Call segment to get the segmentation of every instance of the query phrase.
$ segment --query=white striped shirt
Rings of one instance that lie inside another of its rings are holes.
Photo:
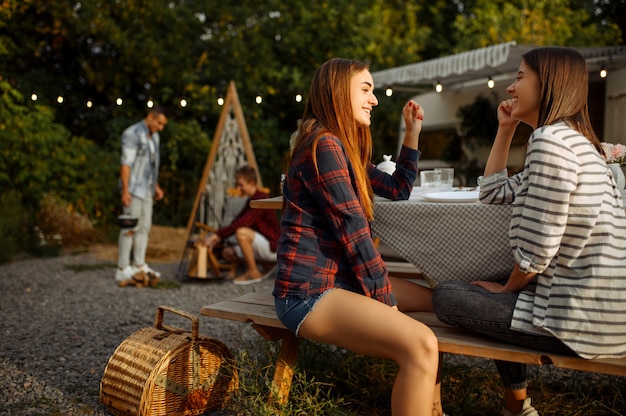
[[[537,273],[536,285],[530,285],[522,291],[516,304],[511,329],[536,334],[553,334],[583,358],[615,357],[626,356],[626,218],[621,195],[604,160],[586,137],[562,123],[536,129],[529,139],[524,171],[507,179],[506,170],[480,179],[482,203],[514,203],[509,238],[516,261],[522,270]]]

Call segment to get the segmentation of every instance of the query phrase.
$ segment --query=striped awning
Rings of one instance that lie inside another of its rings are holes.
[[[517,72],[523,54],[537,46],[529,45],[518,45],[513,41],[430,60],[374,72],[372,74],[377,88],[385,87],[404,86],[416,87],[425,86],[431,86],[439,81],[449,87],[471,81],[498,77],[504,74],[508,76]],[[603,65],[608,70],[626,67],[626,46],[588,47],[575,48],[585,57],[590,71],[599,70]]]

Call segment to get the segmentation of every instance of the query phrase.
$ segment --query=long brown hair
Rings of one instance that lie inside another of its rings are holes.
[[[315,151],[319,138],[323,135],[329,133],[337,137],[341,142],[354,169],[361,205],[369,221],[373,218],[373,194],[366,168],[371,159],[372,153],[372,141],[369,127],[357,124],[352,112],[350,88],[353,76],[369,68],[369,63],[354,60],[339,58],[334,58],[327,61],[317,69],[312,80],[305,106],[300,129],[295,143],[294,153],[309,140],[303,140],[313,133],[314,137],[311,143],[314,161],[316,167]]]
[[[523,55],[524,62],[538,74],[540,85],[540,103],[538,127],[551,124],[559,121],[563,121],[589,139],[600,154],[604,154],[599,140],[592,127],[588,110],[588,74],[585,60],[581,54],[573,49],[561,47],[542,47],[530,50]]]

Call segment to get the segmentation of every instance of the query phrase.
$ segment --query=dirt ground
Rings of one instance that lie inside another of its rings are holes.
[[[169,263],[180,261],[186,244],[187,232],[186,228],[178,228],[153,225],[151,229],[146,256],[146,262],[150,264]],[[89,251],[95,256],[100,259],[115,262],[117,261],[118,249],[116,244],[98,244],[91,247]]]

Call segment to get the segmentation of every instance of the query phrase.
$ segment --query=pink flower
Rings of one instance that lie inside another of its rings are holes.
[[[604,158],[607,163],[616,163],[623,164],[626,157],[626,145],[619,143],[615,144],[606,142],[602,142],[601,144],[604,150]]]

